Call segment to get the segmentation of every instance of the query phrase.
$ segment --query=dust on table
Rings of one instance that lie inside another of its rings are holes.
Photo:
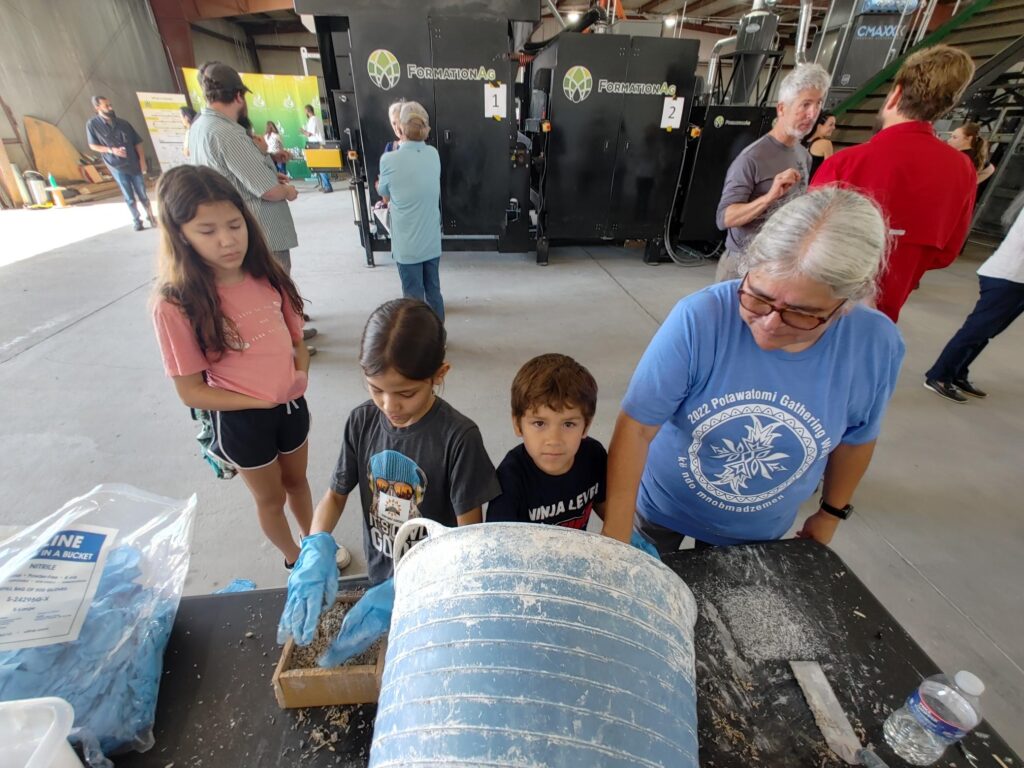
[[[348,593],[339,597],[333,605],[322,613],[312,642],[307,646],[294,646],[288,662],[288,670],[317,668],[317,660],[338,635],[345,616],[361,595],[361,593]],[[383,644],[383,637],[377,640],[364,652],[346,661],[343,665],[375,665]]]

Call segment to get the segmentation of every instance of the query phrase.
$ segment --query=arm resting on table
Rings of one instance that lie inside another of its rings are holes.
[[[645,425],[620,410],[609,449],[607,481],[608,486],[603,534],[626,543],[630,542],[636,505],[636,500],[643,471],[646,462],[650,444],[661,427]]]
[[[854,493],[869,465],[874,451],[876,440],[861,444],[840,444],[830,455],[825,469],[822,493],[823,500],[831,506],[841,508],[851,503]],[[808,518],[803,527],[796,535],[800,538],[813,538],[823,544],[829,544],[841,520],[825,511],[820,510]]]

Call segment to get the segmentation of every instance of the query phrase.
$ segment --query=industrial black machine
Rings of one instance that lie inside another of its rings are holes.
[[[523,78],[531,87],[523,90],[525,108],[520,127],[532,150],[531,196],[537,216],[537,263],[546,264],[550,241],[646,240],[648,252],[660,250],[664,224],[675,193],[686,144],[685,132],[693,102],[699,42],[693,40],[630,36],[614,34],[562,34],[538,49]]]
[[[412,3],[395,0],[296,0],[296,12],[314,15],[327,91],[332,94],[333,119],[348,153],[354,214],[368,265],[374,265],[374,252],[391,250],[387,216],[376,205],[380,199],[375,189],[381,153],[394,136],[388,118],[388,105],[400,100],[421,102],[432,119],[429,142],[437,147],[441,161],[441,206],[444,250],[532,250],[526,207],[528,199],[528,152],[518,151],[512,84],[519,64],[514,57],[510,22],[538,22],[540,9],[536,0],[428,0]]]
[[[918,5],[918,0],[832,0],[824,23],[822,33],[818,35],[810,57],[834,75],[825,105],[825,109],[831,109],[857,91],[873,76],[899,54],[907,33],[910,20]]]

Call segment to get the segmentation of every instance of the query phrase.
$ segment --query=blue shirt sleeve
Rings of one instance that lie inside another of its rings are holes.
[[[95,131],[93,121],[90,119],[87,123],[86,129],[87,137],[87,143],[91,145],[102,146],[102,144],[98,136]]]
[[[679,301],[654,336],[637,366],[621,406],[629,416],[645,425],[659,426],[665,423],[678,409],[690,390],[694,371],[699,367],[694,324],[696,315],[716,311],[710,306],[716,303],[705,290]]]
[[[393,172],[392,165],[392,160],[394,155],[389,153],[381,157],[379,167],[380,172],[377,191],[380,196],[391,198],[389,184]]]
[[[899,332],[888,318],[879,317],[876,321],[889,326],[890,333],[886,335],[886,354],[882,355],[877,363],[877,372],[873,379],[877,385],[866,399],[867,405],[859,419],[854,417],[844,433],[840,443],[856,445],[864,444],[875,440],[879,435],[884,414],[894,391],[905,352],[905,345]]]

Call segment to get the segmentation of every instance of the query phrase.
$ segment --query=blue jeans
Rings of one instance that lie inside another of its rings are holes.
[[[329,173],[322,172],[317,174],[321,186],[325,192],[329,192],[333,191],[333,189],[330,178]]]
[[[443,324],[445,319],[444,304],[440,289],[439,270],[440,257],[431,260],[414,264],[397,264],[404,297],[425,301],[438,316]]]
[[[948,343],[933,366],[926,374],[926,378],[949,383],[954,380],[968,379],[969,367],[985,348],[990,340],[1008,328],[1024,311],[1024,284],[998,278],[979,276],[980,295],[976,305],[960,329]]]
[[[148,212],[150,208],[150,202],[147,195],[144,176],[140,173],[133,173],[110,169],[113,176],[121,191],[124,200],[129,208],[134,222],[139,223],[141,218],[135,204],[136,198]]]

